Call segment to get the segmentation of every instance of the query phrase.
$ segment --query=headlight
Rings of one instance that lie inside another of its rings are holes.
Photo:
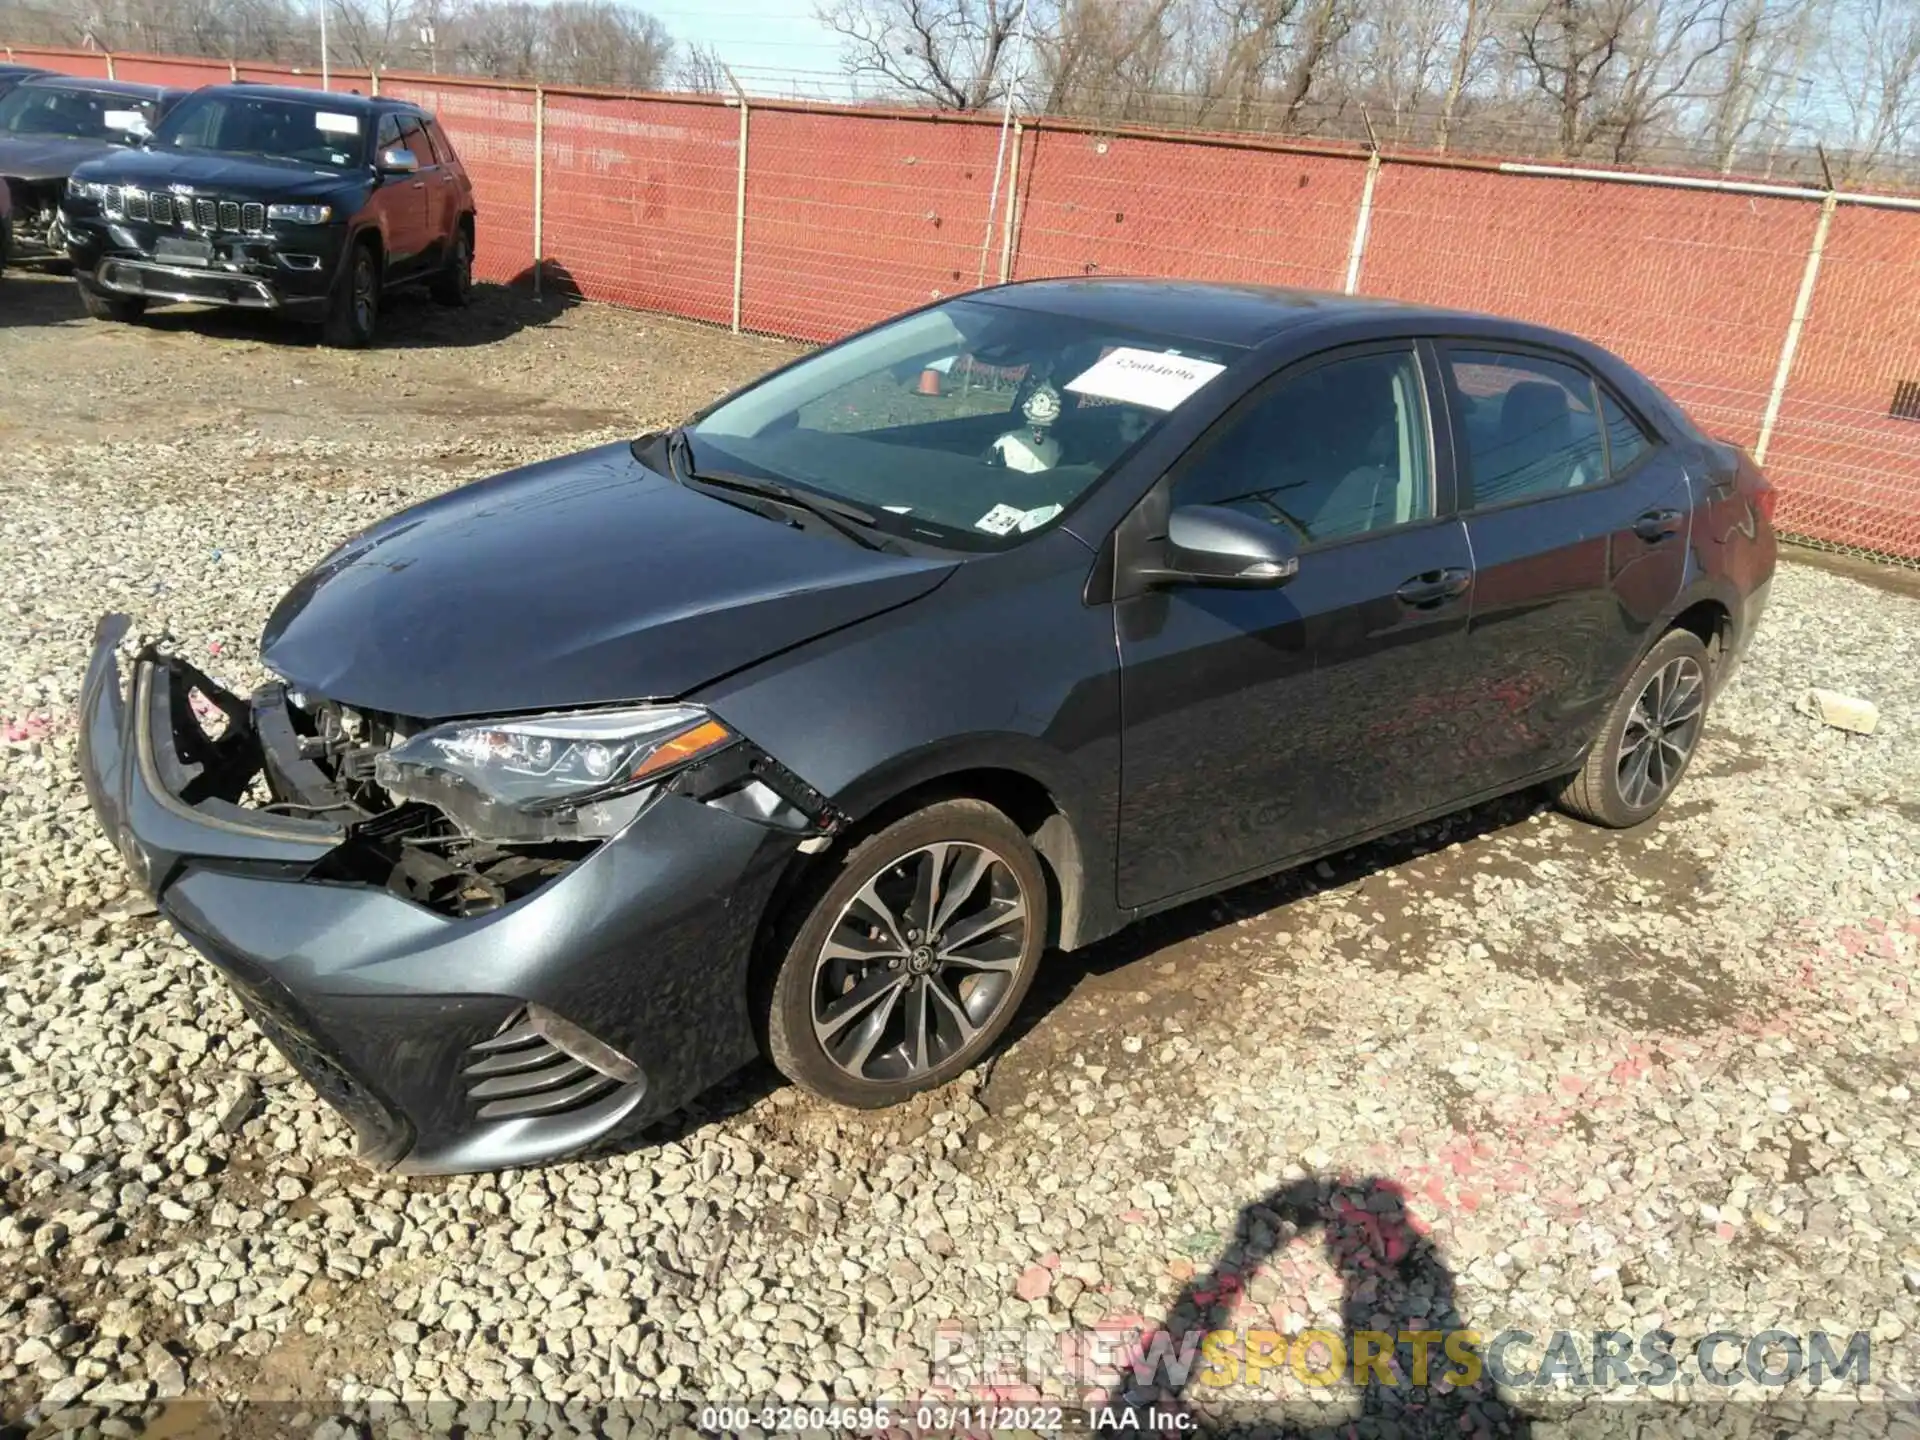
[[[377,757],[374,778],[397,800],[415,800],[437,806],[467,833],[489,839],[526,841],[604,837],[614,833],[636,814],[648,785],[693,761],[731,745],[738,737],[702,708],[691,706],[656,706],[614,711],[586,711],[503,720],[456,722],[421,731]]]
[[[332,206],[321,204],[273,204],[268,206],[267,214],[270,221],[281,221],[303,225],[319,225],[328,222],[333,214]]]
[[[107,183],[82,180],[69,177],[66,183],[66,193],[69,198],[104,201],[113,187]]]

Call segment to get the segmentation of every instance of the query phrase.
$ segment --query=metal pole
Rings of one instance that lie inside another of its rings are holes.
[[[328,50],[327,19],[327,8],[328,0],[320,0],[320,53],[323,90],[331,90]]]
[[[1005,97],[988,212],[984,228],[976,284],[984,287],[989,252],[993,233],[995,216],[998,205],[1002,170],[1007,149],[1013,98],[1013,86],[1009,84]]]
[[[536,86],[534,92],[534,162],[532,231],[533,293],[537,299],[542,294],[543,249],[544,153],[545,96],[543,87]]]
[[[1830,191],[1824,200],[1804,270],[1753,456],[1756,464],[1764,465],[1772,436],[1783,401],[1793,362],[1809,311],[1832,219],[1838,203],[1837,196]]]
[[[741,334],[744,267],[744,248],[749,148],[750,110],[746,93],[729,67],[721,67],[733,88],[739,109],[739,122],[737,150],[736,201],[732,287],[731,330],[736,335]]]
[[[1345,293],[1350,295],[1356,293],[1367,243],[1377,181],[1381,166],[1381,154],[1376,148],[1369,157],[1354,232],[1352,238],[1345,281]]]
[[[372,96],[379,97],[379,72],[377,66],[369,66],[370,92]]]
[[[113,52],[108,51],[105,55],[105,65],[108,79],[113,81],[116,77]]]
[[[1014,256],[1018,202],[1018,177],[1023,134],[1023,122],[1015,119],[1009,167],[1002,248],[999,270],[999,281],[1004,284],[1010,281]]]

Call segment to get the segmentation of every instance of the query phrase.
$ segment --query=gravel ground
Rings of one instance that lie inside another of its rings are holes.
[[[1600,833],[1517,797],[1154,920],[1046,971],[1013,1042],[991,1066],[895,1112],[846,1114],[752,1071],[619,1153],[528,1172],[439,1180],[382,1178],[353,1164],[347,1131],[245,1021],[223,984],[141,904],[87,810],[74,765],[74,704],[95,617],[125,607],[227,681],[255,682],[259,624],[289,579],[350,530],[444,486],[670,418],[792,352],[657,318],[483,294],[471,331],[423,305],[396,313],[386,349],[342,356],[252,320],[163,314],[143,328],[85,322],[59,284],[11,277],[0,293],[0,728],[0,1418],[76,1422],[173,1397],[298,1401],[303,1426],[364,1401],[917,1398],[958,1331],[1056,1332],[1211,1311],[1219,1324],[1275,1329],[1670,1330],[1682,1351],[1711,1330],[1871,1333],[1871,1384],[1792,1427],[1910,1435],[1920,1309],[1920,1133],[1910,1091],[1920,1047],[1920,598],[1787,563],[1747,671],[1718,702],[1698,764],[1662,818],[1632,833]],[[1452,1396],[1336,1390],[1320,1415],[1395,1416],[1410,1432],[1625,1433],[1670,1411],[1575,1403],[1533,1387]],[[1810,1391],[1693,1385],[1695,1434],[1736,1433],[1762,1404]],[[1794,706],[1812,682],[1874,699],[1883,719],[1871,738],[1825,729]],[[1191,1405],[1275,1391],[1193,1388]]]

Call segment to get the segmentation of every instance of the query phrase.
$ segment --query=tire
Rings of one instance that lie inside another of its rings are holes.
[[[913,813],[848,848],[790,910],[794,922],[775,934],[781,960],[766,1002],[767,1048],[774,1065],[798,1086],[829,1100],[856,1108],[883,1108],[945,1083],[979,1060],[1003,1033],[1030,987],[1049,933],[1050,897],[1040,860],[1022,832],[1002,812],[980,801],[955,798]],[[948,945],[924,935],[928,875],[940,877],[931,912]],[[867,987],[864,1000],[849,1003],[857,987]]]
[[[1686,630],[1673,630],[1664,635],[1651,649],[1609,709],[1582,768],[1566,784],[1558,798],[1561,807],[1574,816],[1608,828],[1625,828],[1648,820],[1676,789],[1697,748],[1711,698],[1712,674],[1708,652],[1698,637]]]
[[[337,348],[363,348],[372,342],[377,325],[380,297],[379,264],[372,245],[357,241],[335,288],[322,325],[322,337],[325,344]]]
[[[473,233],[469,224],[463,220],[456,228],[446,264],[431,284],[430,295],[438,304],[450,307],[464,307],[470,302],[472,287]]]
[[[126,323],[136,322],[145,314],[148,304],[147,298],[139,296],[122,296],[99,290],[82,283],[79,288],[84,311],[94,319]]]

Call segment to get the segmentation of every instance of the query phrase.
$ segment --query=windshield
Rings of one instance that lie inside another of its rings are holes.
[[[0,96],[0,135],[19,137],[33,136],[95,140],[118,144],[135,144],[148,133],[157,115],[158,102],[135,95],[104,92],[83,87],[34,84],[20,86]]]
[[[975,298],[925,310],[815,355],[716,408],[689,431],[695,463],[701,471],[735,471],[807,488],[860,506],[877,517],[876,529],[960,549],[999,549],[1053,522],[1126,452],[1239,355],[1233,346],[1199,343]]]
[[[152,149],[257,156],[335,170],[353,169],[366,163],[365,116],[347,111],[327,109],[324,104],[267,96],[222,94],[189,96],[168,115],[151,142]]]

